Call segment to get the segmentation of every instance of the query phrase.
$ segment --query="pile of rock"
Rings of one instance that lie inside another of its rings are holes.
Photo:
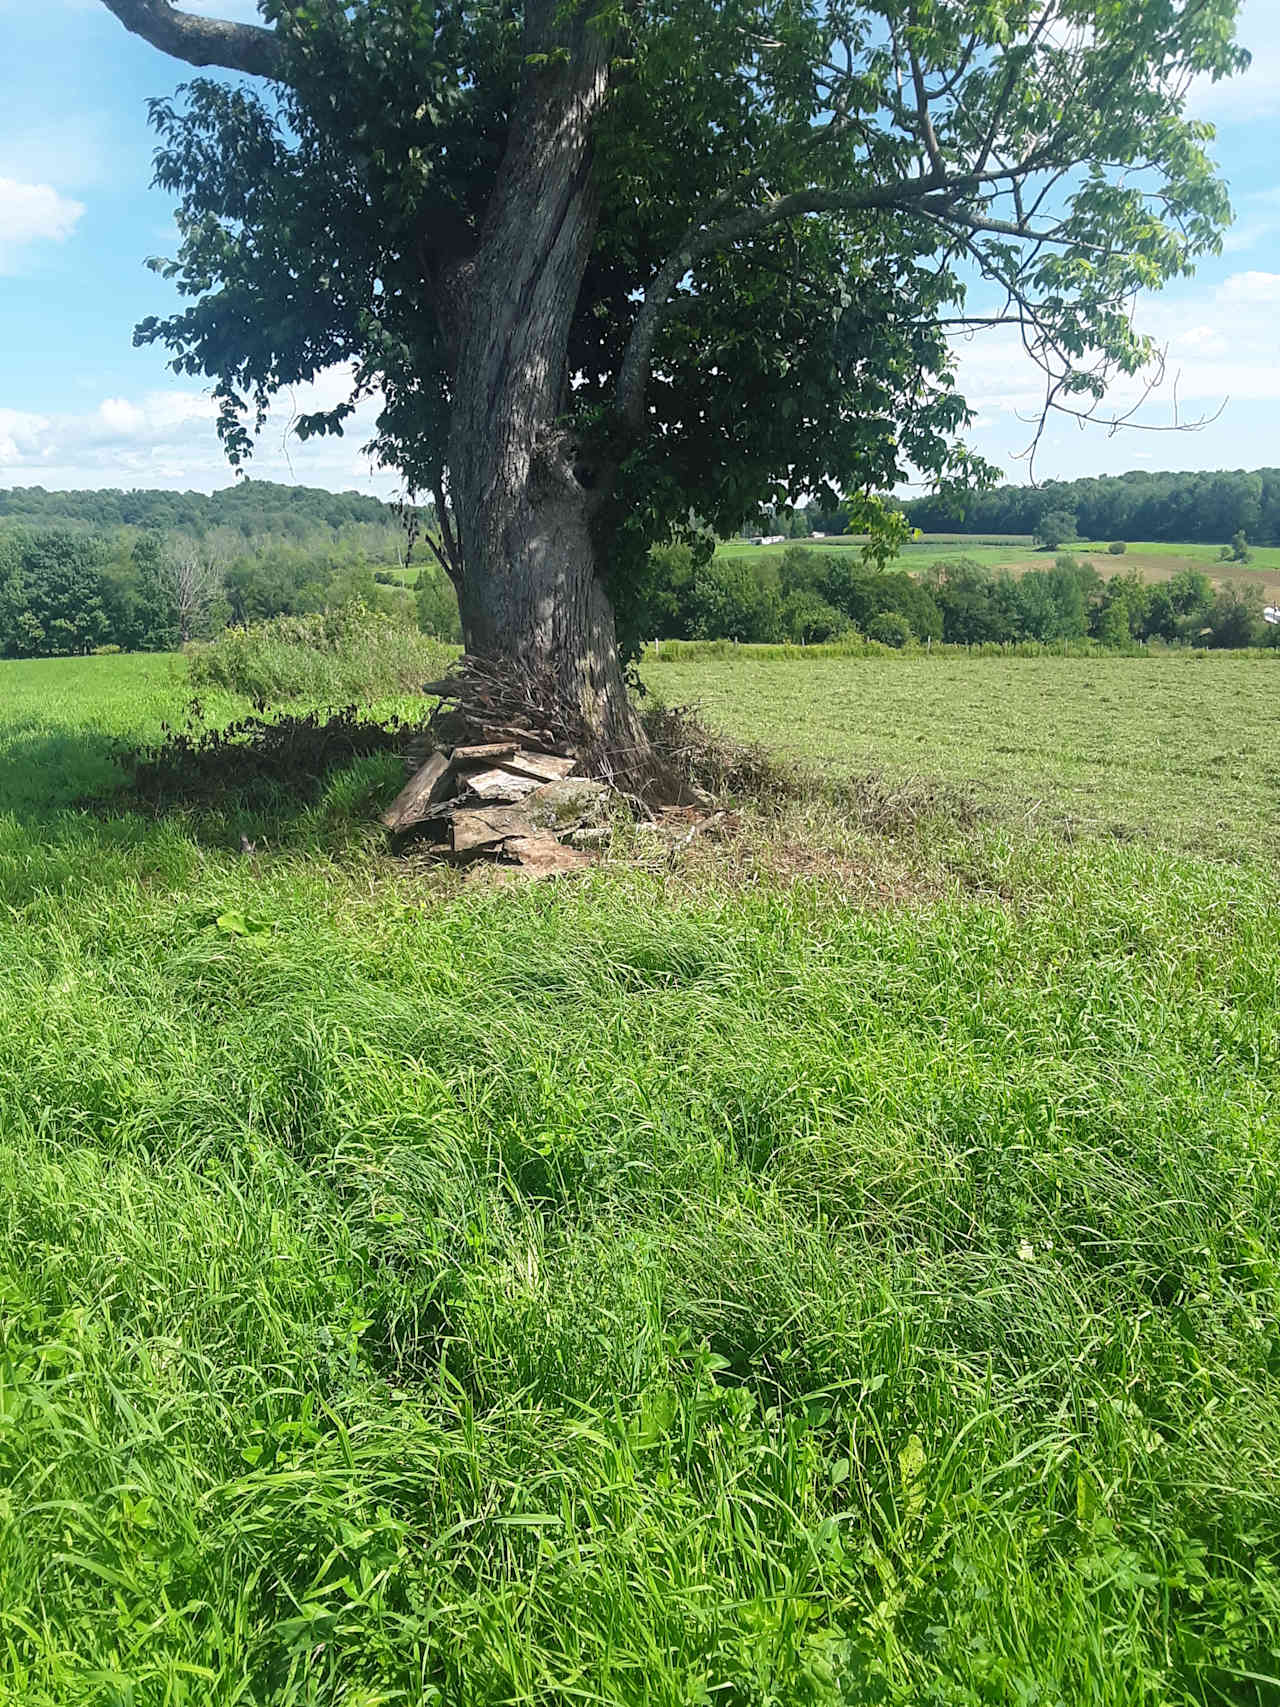
[[[609,789],[598,780],[575,774],[577,754],[560,746],[554,751],[513,741],[461,745],[447,750],[420,742],[410,750],[411,779],[382,817],[383,825],[396,836],[412,831],[426,839],[443,858],[460,863],[486,859],[517,865],[537,875],[572,870],[591,862],[591,850],[607,837],[605,818]]]

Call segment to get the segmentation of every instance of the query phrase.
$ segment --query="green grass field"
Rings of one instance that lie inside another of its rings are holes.
[[[877,770],[897,780],[938,778],[973,788],[979,800],[1011,817],[1117,836],[1140,832],[1192,851],[1280,856],[1280,785],[1271,755],[1280,661],[1270,651],[1227,659],[1176,653],[1140,658],[879,658],[755,659],[746,646],[737,658],[670,662],[648,657],[645,681],[670,704],[699,703],[711,723],[744,740],[762,741],[834,776]]]
[[[1146,581],[1163,581],[1187,568],[1202,570],[1217,584],[1226,581],[1258,585],[1268,597],[1280,593],[1280,547],[1253,547],[1250,565],[1218,562],[1218,547],[1210,545],[1131,542],[1124,556],[1109,556],[1106,541],[1077,541],[1063,549],[1090,563],[1104,578],[1136,569]],[[1038,550],[1030,536],[983,537],[952,535],[928,535],[905,544],[893,566],[918,573],[938,561],[961,556],[977,561],[989,569],[1006,568],[1016,574],[1052,565],[1054,554]],[[740,540],[723,542],[717,549],[721,554],[754,560],[780,556],[794,544],[818,551],[861,551],[858,539],[835,538],[790,541],[759,547]]]
[[[1129,1707],[1280,1699],[1280,1195],[1275,794],[1263,751],[1273,678],[1266,660],[887,660],[649,672],[669,698],[702,697],[725,723],[858,774],[945,783],[885,834],[820,796],[746,818],[742,847],[655,859],[634,836],[585,880],[512,891],[391,858],[371,823],[398,770],[386,756],[331,778],[305,811],[252,823],[258,854],[239,855],[234,815],[90,813],[72,803],[108,784],[107,741],[182,717],[181,666],[160,658],[0,665],[0,1691],[2,1707],[497,1707],[501,1703]],[[978,789],[986,816],[951,809]]]

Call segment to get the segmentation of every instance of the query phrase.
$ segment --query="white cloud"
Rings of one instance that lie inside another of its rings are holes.
[[[26,466],[32,456],[38,456],[43,435],[49,424],[46,417],[0,407],[0,469],[16,466]]]
[[[233,476],[213,428],[216,407],[210,394],[176,386],[171,390],[153,390],[137,396],[107,396],[87,411],[38,415],[0,407],[0,484],[7,486],[39,484],[49,487],[153,487],[210,490],[230,484]],[[361,448],[372,434],[378,399],[363,402],[344,435],[301,442],[288,431],[295,414],[330,406],[349,395],[349,371],[342,368],[330,370],[281,399],[258,442],[248,472],[256,477],[341,489],[353,488],[388,497],[397,495],[400,484],[395,473],[374,466]]]
[[[42,241],[62,241],[70,236],[85,209],[83,204],[66,197],[46,183],[29,183],[7,177],[0,177],[0,273],[14,271],[29,245]]]
[[[1217,298],[1224,306],[1232,308],[1239,306],[1252,307],[1280,306],[1280,273],[1251,270],[1230,276],[1217,291]]]
[[[191,421],[212,422],[217,411],[211,397],[202,393],[157,391],[147,394],[140,403],[114,397],[104,399],[98,408],[97,417],[109,435],[118,439],[147,438],[157,443],[175,429]]]
[[[1164,384],[1144,401],[1136,420],[1148,427],[1164,428],[1222,415],[1205,437],[1162,436],[1156,458],[1163,465],[1250,466],[1269,459],[1257,431],[1280,404],[1280,342],[1274,330],[1280,314],[1280,272],[1252,269],[1239,271],[1213,286],[1185,287],[1141,302],[1137,322],[1167,352]],[[1022,349],[1016,331],[1004,328],[976,335],[957,348],[960,391],[980,414],[970,433],[977,447],[997,461],[1025,449],[1045,397],[1042,376]],[[1060,474],[1069,463],[1073,472],[1118,471],[1150,457],[1141,434],[1123,431],[1110,439],[1100,426],[1063,440],[1051,432],[1041,444],[1039,475]],[[1104,419],[1142,400],[1142,382],[1123,379],[1113,386],[1100,410]],[[1014,465],[1011,478],[1026,479],[1025,467]]]
[[[1280,273],[1251,270],[1234,274],[1210,290],[1154,299],[1143,312],[1140,322],[1166,350],[1170,382],[1176,375],[1179,397],[1187,402],[1215,407],[1223,400],[1280,402],[1280,343],[1274,330],[1280,307]]]
[[[1166,352],[1167,384],[1153,399],[1152,409],[1172,408],[1174,378],[1180,402],[1215,405],[1225,397],[1280,402],[1280,343],[1274,331],[1280,311],[1280,273],[1250,270],[1232,275],[1211,289],[1146,299],[1139,307],[1138,323]],[[1038,406],[1044,390],[1038,370],[1025,354],[1014,329],[1000,329],[958,346],[961,390],[973,406],[987,412],[1030,411]],[[1125,380],[1114,387],[1110,401],[1123,406],[1138,396],[1140,385]]]

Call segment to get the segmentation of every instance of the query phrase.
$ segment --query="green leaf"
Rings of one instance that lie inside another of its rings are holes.
[[[265,934],[271,930],[269,923],[251,917],[238,910],[229,910],[218,915],[215,922],[216,929],[223,934],[234,937],[241,937]]]
[[[924,1503],[923,1479],[927,1462],[925,1450],[919,1436],[913,1433],[908,1438],[898,1455],[902,1513],[908,1522],[914,1522],[922,1515]]]

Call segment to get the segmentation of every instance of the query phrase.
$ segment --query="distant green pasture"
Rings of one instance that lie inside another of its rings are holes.
[[[1123,555],[1110,556],[1107,541],[1075,541],[1061,548],[1092,563],[1103,577],[1136,569],[1146,581],[1165,581],[1186,567],[1202,570],[1217,583],[1228,581],[1257,584],[1269,596],[1280,594],[1280,547],[1256,547],[1249,565],[1219,562],[1216,545],[1131,542]],[[905,544],[896,565],[918,573],[938,561],[964,556],[990,569],[1005,568],[1016,574],[1051,565],[1056,554],[1039,549],[1029,536],[929,534]],[[790,540],[759,547],[740,540],[722,542],[717,548],[722,555],[753,560],[780,557],[789,547],[798,546],[817,551],[858,552],[863,542],[856,537],[836,536],[831,538]]]

